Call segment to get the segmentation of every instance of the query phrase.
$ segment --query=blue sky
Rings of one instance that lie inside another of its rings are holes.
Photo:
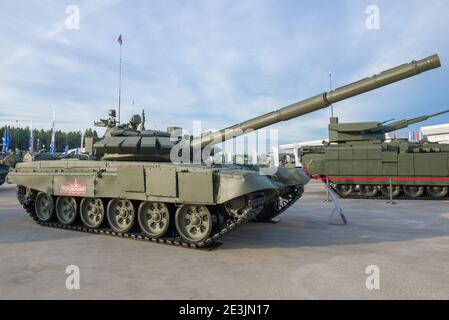
[[[56,109],[57,127],[66,130],[80,130],[91,126],[93,121],[106,115],[107,108],[117,106],[119,46],[116,41],[119,34],[123,34],[123,75],[122,120],[129,118],[133,109],[130,101],[135,100],[134,113],[145,107],[147,114],[147,127],[163,129],[168,126],[180,126],[190,130],[193,120],[202,120],[204,129],[212,128],[219,129],[325,91],[329,88],[328,72],[332,72],[335,87],[403,63],[439,52],[443,67],[408,80],[335,104],[335,112],[342,121],[380,121],[392,118],[400,119],[449,108],[449,1],[273,1],[253,0],[159,1],[117,0],[27,1],[17,0],[0,2],[0,124],[27,124],[32,118],[34,127],[47,128],[51,126],[52,109]],[[328,110],[322,110],[309,115],[273,126],[278,129],[280,142],[305,141],[327,137]],[[67,5],[77,5],[80,10],[80,30],[68,30],[65,26]],[[373,4],[380,8],[380,30],[368,30],[365,25],[367,6]],[[449,115],[426,121],[425,125],[449,122]]]

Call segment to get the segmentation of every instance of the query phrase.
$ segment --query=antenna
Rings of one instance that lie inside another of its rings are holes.
[[[119,37],[117,40],[120,46],[120,54],[119,73],[119,88],[118,107],[118,121],[120,124],[121,118],[121,93],[122,75],[122,48],[123,42],[121,33]]]
[[[387,123],[395,120],[395,118],[391,118],[391,119],[381,122],[381,124],[386,124]]]
[[[145,131],[145,112],[143,108],[142,110],[141,125],[141,131]]]

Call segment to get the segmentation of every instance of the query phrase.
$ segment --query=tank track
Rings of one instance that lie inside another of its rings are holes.
[[[267,208],[261,212],[261,214],[256,218],[256,222],[272,222],[274,218],[275,218],[289,208],[293,204],[301,198],[304,191],[304,187],[297,186],[292,192],[287,194],[291,197],[287,198],[289,199],[279,196],[277,200],[276,209],[274,210],[269,210],[273,208]]]
[[[179,236],[173,237],[152,238],[145,234],[141,233],[118,233],[109,228],[104,228],[94,229],[81,224],[71,225],[67,226],[59,222],[44,222],[39,220],[36,215],[34,205],[34,199],[26,198],[22,205],[23,208],[36,223],[42,226],[88,233],[99,234],[144,241],[195,249],[212,250],[220,246],[222,243],[216,241],[220,239],[231,231],[255,219],[259,213],[263,210],[263,200],[255,198],[250,200],[255,200],[256,204],[256,208],[251,210],[244,216],[233,220],[228,219],[225,225],[204,241],[197,244],[186,242]],[[283,212],[301,197],[302,192],[277,208],[279,212],[276,212],[276,216]]]
[[[288,193],[291,197],[288,199],[281,197],[278,198],[277,209],[265,214],[264,215],[265,211],[261,213],[262,217],[258,217],[257,222],[269,222],[274,218],[278,216],[286,210],[293,204],[300,199],[302,195],[304,192],[304,188],[302,187],[296,187],[296,188],[293,193]]]
[[[372,197],[366,196],[363,195],[358,192],[353,192],[352,194],[348,195],[341,195],[336,189],[334,185],[330,184],[331,189],[341,198],[344,199],[351,199],[384,200],[390,200],[390,197],[386,197],[380,192],[379,191],[377,196]],[[449,200],[449,195],[445,197],[439,198],[435,198],[430,196],[426,194],[420,197],[416,197],[416,198],[409,197],[402,192],[401,192],[399,196],[397,196],[393,197],[393,200],[432,200],[434,201]],[[322,182],[325,183],[325,181]]]
[[[304,189],[303,187],[299,187],[298,186],[297,191],[293,196],[292,199],[289,199],[281,198],[278,205],[278,209],[272,217],[275,217],[279,215],[289,208],[292,205],[301,198],[303,193],[304,193]]]

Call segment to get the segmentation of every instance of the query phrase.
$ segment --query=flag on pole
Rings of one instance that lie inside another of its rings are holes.
[[[50,147],[50,155],[52,156],[54,154],[55,148],[55,111],[53,111],[53,116],[52,131]]]
[[[31,120],[30,134],[29,141],[29,148],[28,148],[30,153],[32,154],[34,149],[33,133],[33,129],[32,122]]]
[[[6,135],[5,142],[6,152],[9,153],[10,149],[10,145],[11,141],[9,131],[6,131]]]
[[[123,42],[122,35],[120,34],[117,40],[117,41],[121,47],[123,44]]]
[[[5,126],[4,132],[4,136],[2,138],[2,143],[3,141],[2,148],[2,152],[3,154],[6,150],[6,133],[7,131]]]
[[[9,153],[10,147],[10,137],[9,132],[6,127],[5,130],[4,139],[3,152],[8,153]]]

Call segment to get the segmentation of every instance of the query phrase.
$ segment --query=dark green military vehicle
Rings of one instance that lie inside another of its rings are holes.
[[[6,181],[6,177],[9,171],[9,165],[6,165],[3,160],[4,159],[0,159],[0,187]]]
[[[406,139],[397,139],[385,140],[385,134],[428,119],[435,116],[448,112],[448,110],[432,115],[426,115],[408,120],[404,120],[388,123],[367,122],[351,123],[339,123],[337,118],[331,118],[329,126],[329,141],[322,146],[302,147],[300,153],[302,163],[306,171],[313,177],[329,181],[331,186],[343,197],[391,197],[418,198],[426,196],[436,199],[446,198],[448,194],[449,178],[449,145],[428,142],[424,140],[420,142],[410,142]]]
[[[19,162],[23,159],[20,153],[11,153],[5,154],[7,153],[3,153],[1,154],[0,155],[0,186],[5,183],[6,179],[6,177],[11,167],[13,167]]]
[[[115,123],[115,112],[110,111],[110,118],[97,124],[107,127],[105,137],[94,145],[93,149],[99,160],[62,160],[25,162],[17,165],[8,176],[8,182],[16,184],[19,201],[35,221],[42,225],[81,231],[107,234],[198,248],[213,245],[216,240],[243,223],[252,220],[268,220],[278,215],[300,198],[309,179],[302,169],[279,167],[269,175],[266,167],[230,164],[215,164],[204,161],[190,161],[211,153],[215,144],[276,123],[294,118],[326,107],[331,104],[441,66],[438,56],[434,55],[419,61],[414,61],[337,89],[331,92],[324,93],[216,132],[185,139],[171,129],[166,132],[142,129],[140,116],[134,116],[127,125]]]

